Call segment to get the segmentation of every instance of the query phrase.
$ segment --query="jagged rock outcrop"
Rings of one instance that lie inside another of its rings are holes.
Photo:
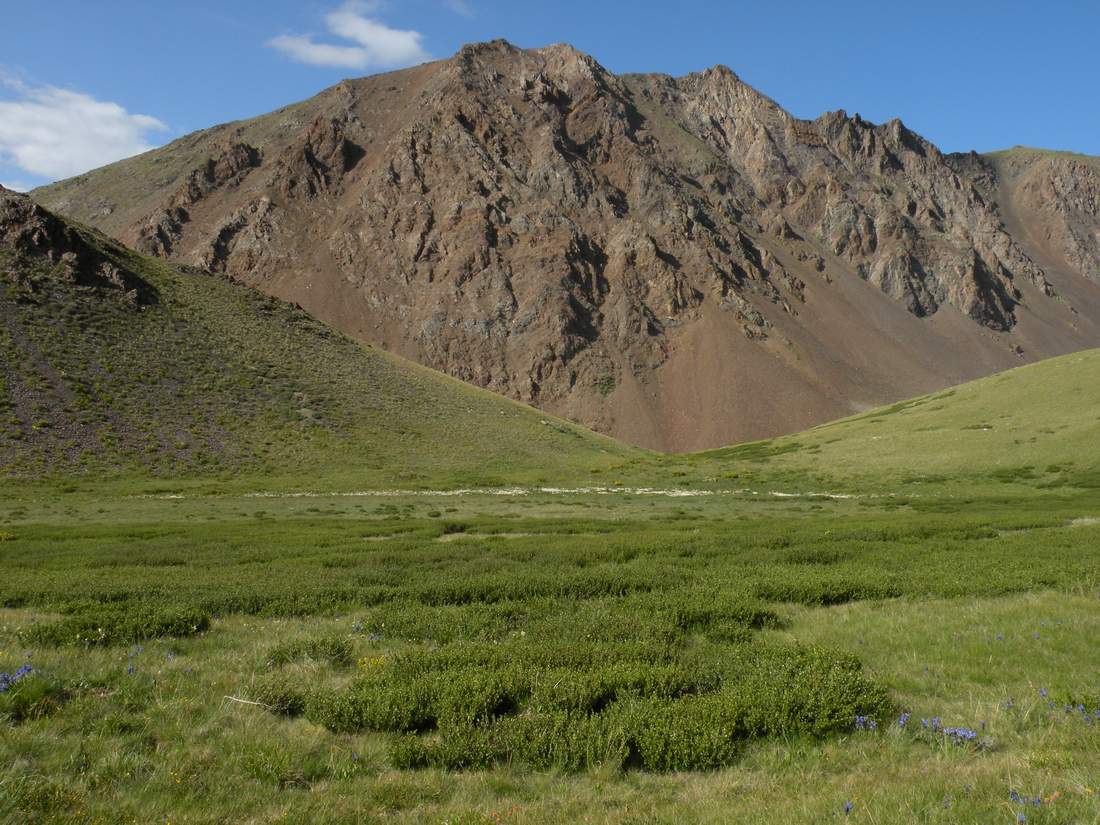
[[[680,78],[655,75],[616,76],[568,45],[526,50],[496,41],[465,47],[450,60],[339,84],[313,99],[266,116],[197,133],[156,152],[161,168],[174,170],[123,203],[117,179],[127,162],[37,192],[38,197],[148,251],[223,273],[292,301],[347,332],[459,377],[649,446],[684,449],[770,435],[1034,358],[1100,343],[1100,290],[1051,279],[1000,209],[1001,177],[988,163],[944,154],[896,120],[879,126],[841,111],[799,121],[723,66]],[[1068,257],[1086,267],[1098,213],[1073,172],[1036,184],[1056,191]]]
[[[135,247],[142,253],[166,257],[170,256],[183,234],[184,226],[191,218],[189,210],[218,188],[239,185],[244,176],[261,163],[261,154],[256,148],[241,142],[232,141],[215,149],[215,153],[191,171],[162,208],[144,220],[136,230],[134,241]]]
[[[156,301],[155,290],[141,278],[122,270],[89,242],[80,231],[37,204],[27,196],[0,187],[0,248],[6,257],[0,262],[7,280],[17,288],[24,299],[30,299],[44,285],[22,266],[23,261],[29,260],[51,267],[51,276],[78,286],[118,293],[134,306],[143,306]]]

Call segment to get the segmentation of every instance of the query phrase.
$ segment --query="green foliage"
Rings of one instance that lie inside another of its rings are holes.
[[[266,656],[269,667],[276,667],[305,658],[317,661],[324,661],[334,666],[348,666],[354,661],[354,648],[351,640],[346,637],[329,635],[317,638],[297,639],[275,646]]]
[[[856,715],[886,715],[890,706],[884,689],[864,675],[854,659],[815,649],[751,644],[709,647],[705,661],[686,652],[672,655],[681,661],[671,665],[631,658],[636,651],[615,645],[592,646],[579,640],[549,649],[534,649],[520,641],[490,648],[460,643],[436,652],[410,654],[342,689],[315,694],[307,705],[307,717],[337,733],[372,731],[423,734],[400,740],[390,756],[396,766],[431,766],[452,769],[484,767],[495,762],[516,762],[535,767],[578,771],[613,760],[617,765],[658,771],[708,769],[732,763],[746,739],[779,735],[823,735],[849,729]]]
[[[79,645],[90,646],[126,644],[152,638],[191,636],[209,629],[210,616],[202,610],[184,606],[161,606],[146,604],[130,604],[123,606],[87,607],[54,622],[32,625],[24,635],[25,642],[34,645]]]
[[[266,707],[273,713],[285,716],[299,716],[305,712],[306,704],[306,691],[280,678],[265,677],[257,680],[250,688],[249,695],[250,700],[259,702]]]
[[[67,691],[59,681],[33,670],[0,694],[0,719],[18,723],[27,720],[41,719],[58,709],[67,697]]]

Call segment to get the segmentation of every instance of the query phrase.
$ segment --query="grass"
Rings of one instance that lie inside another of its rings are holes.
[[[673,499],[615,502],[595,510],[591,494],[503,505],[495,495],[390,499],[365,514],[348,498],[321,499],[309,514],[293,499],[216,496],[197,509],[212,520],[165,516],[179,499],[130,499],[134,520],[78,518],[100,500],[73,492],[73,519],[50,522],[30,503],[1,549],[0,670],[28,661],[59,697],[38,718],[11,719],[0,745],[5,816],[43,821],[146,821],[150,810],[182,823],[225,819],[430,822],[724,822],[730,817],[791,823],[840,819],[849,800],[854,821],[1007,822],[1017,809],[1038,822],[1094,822],[1100,728],[1063,706],[1100,705],[1090,640],[1095,636],[1100,525],[1086,520],[1099,504],[1091,491],[1059,491],[947,514],[837,500],[812,511],[806,502],[704,498],[685,507]],[[124,633],[85,641],[53,630],[88,617],[112,630],[110,616],[132,617]],[[182,632],[161,618],[189,609],[211,616],[209,627]],[[943,727],[972,727],[977,741],[959,742],[918,722],[939,716]],[[1027,808],[1010,802],[1010,791],[1051,801]],[[874,717],[878,730],[856,730],[856,715]]]

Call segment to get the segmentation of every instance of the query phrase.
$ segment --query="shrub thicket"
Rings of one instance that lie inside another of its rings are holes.
[[[56,646],[70,644],[89,646],[103,646],[131,643],[151,638],[191,636],[209,629],[210,617],[206,612],[193,608],[174,605],[164,606],[141,604],[94,606],[82,609],[52,623],[32,625],[23,635],[28,644]]]

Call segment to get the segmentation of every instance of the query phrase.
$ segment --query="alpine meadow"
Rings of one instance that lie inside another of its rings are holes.
[[[897,120],[879,126],[841,111],[802,121],[721,66],[691,75],[615,73],[571,46],[524,49],[498,39],[464,47],[453,57],[342,82],[299,104],[191,134],[24,194],[0,187],[0,823],[430,823],[434,825],[814,823],[1100,824],[1100,159],[1063,152],[944,153]],[[324,17],[331,38],[350,26],[324,60],[353,60],[378,26],[375,5],[346,3]],[[267,50],[306,55],[315,35],[284,35]]]

